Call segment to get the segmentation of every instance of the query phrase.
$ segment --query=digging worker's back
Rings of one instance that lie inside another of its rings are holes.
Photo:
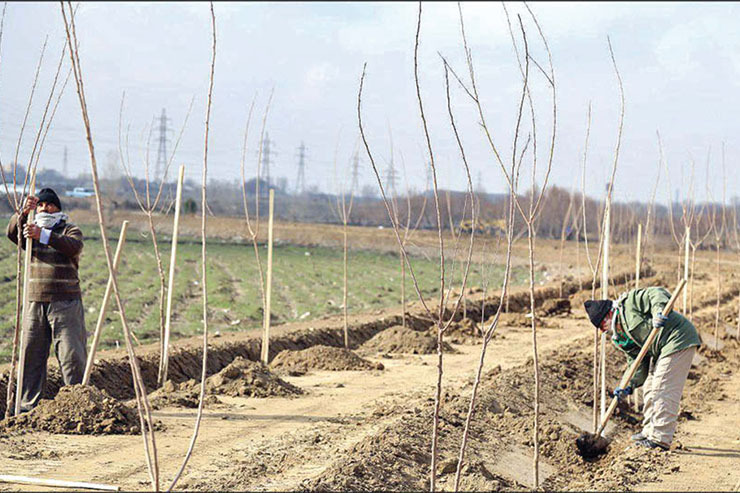
[[[83,247],[83,235],[78,227],[68,222],[68,216],[61,211],[61,203],[56,193],[50,187],[40,190],[37,197],[32,196],[27,199],[19,219],[16,214],[11,217],[7,230],[7,237],[16,244],[18,240],[18,227],[22,228],[24,249],[28,238],[32,238],[32,257],[28,287],[28,310],[23,322],[24,335],[23,348],[25,360],[21,393],[21,411],[28,411],[38,404],[46,379],[50,347],[53,343],[65,385],[82,383],[86,359],[86,337],[84,315],[78,271],[80,255]],[[35,209],[36,213],[33,223],[28,224],[28,213]]]
[[[676,429],[680,399],[696,349],[701,343],[699,335],[693,324],[680,313],[673,311],[666,317],[661,314],[671,295],[665,288],[651,287],[643,289],[634,289],[620,296],[618,300],[590,300],[585,303],[585,308],[592,323],[602,331],[611,330],[611,342],[627,356],[629,368],[638,355],[653,327],[658,327],[660,331],[627,387],[614,389],[614,394],[621,399],[631,394],[636,387],[644,386],[643,430],[631,437],[640,446],[667,450],[670,446]]]

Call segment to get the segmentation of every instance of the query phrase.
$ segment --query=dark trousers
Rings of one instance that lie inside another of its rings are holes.
[[[30,302],[27,315],[24,319],[24,332],[23,349],[25,357],[21,405],[21,412],[29,411],[38,404],[46,381],[47,373],[47,363],[51,345],[53,345],[65,385],[80,384],[82,380],[86,363],[86,336],[83,305],[80,299],[49,302]]]

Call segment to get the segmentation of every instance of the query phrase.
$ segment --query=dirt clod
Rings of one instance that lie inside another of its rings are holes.
[[[0,427],[9,430],[40,430],[62,434],[139,434],[139,419],[135,410],[109,396],[106,392],[91,386],[74,385],[63,387],[53,400],[41,400],[38,406],[29,412],[14,417],[10,417],[0,422]]]

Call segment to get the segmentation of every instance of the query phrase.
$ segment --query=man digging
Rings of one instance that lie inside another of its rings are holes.
[[[638,446],[668,450],[671,444],[676,427],[680,400],[696,348],[702,343],[699,334],[691,322],[674,310],[666,317],[661,313],[671,297],[665,288],[650,287],[643,289],[634,289],[624,294],[617,300],[588,300],[584,305],[592,324],[603,332],[610,331],[612,344],[627,355],[628,368],[636,358],[653,327],[657,327],[660,331],[630,382],[625,388],[616,388],[614,393],[620,400],[631,394],[636,387],[644,386],[643,430],[633,435],[632,439]]]
[[[61,211],[62,207],[57,194],[50,188],[43,188],[36,197],[29,196],[21,213],[20,222],[15,214],[11,217],[7,230],[7,237],[17,244],[19,223],[23,233],[25,249],[26,239],[32,238],[32,257],[27,297],[28,305],[23,321],[24,327],[23,351],[25,359],[21,388],[21,412],[29,411],[38,404],[46,379],[48,358],[52,342],[65,385],[79,384],[82,380],[86,362],[86,337],[83,307],[78,272],[79,260],[83,245],[83,236],[79,227],[67,222],[68,216]],[[36,214],[32,224],[27,222],[28,214],[35,209]]]

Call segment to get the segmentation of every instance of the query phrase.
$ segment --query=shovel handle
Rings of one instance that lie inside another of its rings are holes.
[[[653,327],[648,337],[645,341],[637,357],[633,362],[629,370],[622,378],[620,382],[620,388],[624,388],[633,377],[656,337],[661,329],[657,327]],[[663,309],[662,315],[667,317],[673,309],[674,305],[686,284],[686,279],[682,279],[673,293],[670,299]],[[618,402],[618,397],[615,396],[612,400],[602,421],[596,432],[597,436],[601,435],[607,423],[616,409]]]

